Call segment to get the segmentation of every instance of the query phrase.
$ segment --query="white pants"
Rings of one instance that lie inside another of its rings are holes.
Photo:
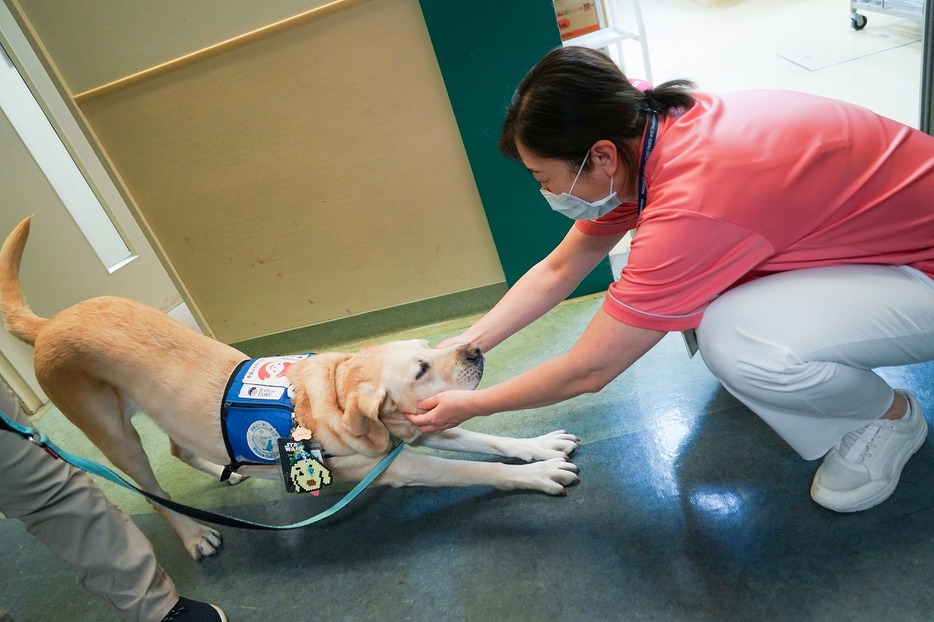
[[[846,434],[881,416],[893,404],[894,390],[872,369],[934,360],[934,280],[911,267],[856,265],[797,270],[764,277],[724,293],[709,306],[697,331],[699,348],[706,364],[727,390],[765,421],[806,460],[820,458]]]

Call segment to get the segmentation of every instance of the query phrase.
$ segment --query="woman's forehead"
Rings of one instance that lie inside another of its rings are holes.
[[[560,160],[552,158],[546,158],[535,154],[526,148],[517,141],[516,145],[518,153],[522,162],[529,171],[534,174],[550,171],[563,164]]]

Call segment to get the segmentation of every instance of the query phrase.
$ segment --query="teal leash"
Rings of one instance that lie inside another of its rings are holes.
[[[351,490],[339,501],[326,510],[305,520],[287,525],[271,525],[250,521],[187,506],[149,493],[137,487],[112,470],[88,459],[71,454],[59,448],[47,437],[36,429],[22,425],[8,418],[6,414],[0,411],[0,430],[8,430],[35,444],[57,459],[61,459],[78,468],[101,477],[140,494],[162,506],[190,517],[220,525],[257,530],[288,530],[304,527],[321,521],[337,513],[346,506],[377,478],[382,474],[403,448],[403,443],[399,443]]]

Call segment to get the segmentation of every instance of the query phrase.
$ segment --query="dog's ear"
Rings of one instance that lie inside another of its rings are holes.
[[[358,370],[354,368],[349,371],[344,382],[346,389],[342,422],[345,429],[359,441],[363,441],[368,451],[361,453],[368,453],[372,455],[380,455],[390,448],[390,436],[388,430],[379,419],[379,415],[388,397],[385,390],[374,385],[366,379],[362,378]]]
[[[359,384],[349,387],[342,421],[345,428],[355,436],[364,436],[369,432],[370,424],[378,421],[379,413],[386,395],[385,391],[379,390],[367,385]]]

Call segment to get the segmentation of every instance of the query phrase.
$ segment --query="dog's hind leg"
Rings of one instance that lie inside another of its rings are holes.
[[[69,378],[59,378],[54,382],[45,384],[47,394],[69,420],[81,429],[85,434],[115,466],[132,479],[142,489],[151,494],[168,499],[170,495],[159,485],[137,431],[131,422],[128,402],[122,399],[114,387],[91,378],[69,375]],[[220,533],[185,516],[169,510],[155,503],[150,504],[173,528],[192,557],[196,560],[216,553],[221,543]]]
[[[223,466],[209,461],[182,447],[170,438],[170,451],[172,455],[192,467],[213,476],[215,479],[220,480],[224,470]],[[241,475],[237,473],[230,473],[227,481],[231,486],[247,479],[247,476]]]

